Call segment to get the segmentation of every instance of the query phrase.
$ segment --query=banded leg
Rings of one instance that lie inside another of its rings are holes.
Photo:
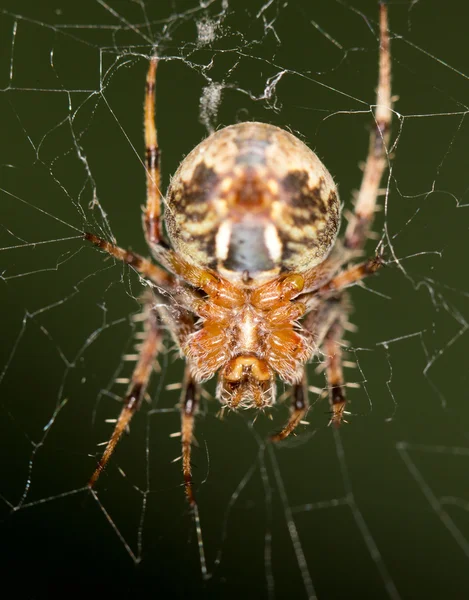
[[[349,302],[346,293],[339,293],[321,301],[318,309],[307,314],[303,323],[304,329],[309,332],[316,347],[321,348],[325,357],[326,369],[329,391],[329,400],[332,412],[331,422],[337,426],[341,423],[344,412],[346,399],[344,391],[345,387],[342,370],[342,349],[340,344],[349,309]]]
[[[152,308],[148,307],[145,328],[146,336],[142,344],[140,351],[140,355],[134,370],[128,390],[124,400],[124,405],[119,416],[112,435],[100,460],[93,474],[88,483],[88,487],[92,488],[95,484],[106,466],[113,453],[115,448],[123,433],[129,425],[133,415],[137,412],[140,407],[153,369],[153,365],[156,358],[162,347],[162,333],[158,323],[158,318],[155,312]]]
[[[389,160],[388,149],[392,111],[391,86],[391,61],[387,9],[386,3],[382,2],[380,6],[380,42],[379,77],[376,102],[375,123],[370,135],[369,150],[354,213],[350,219],[345,236],[345,247],[352,250],[360,250],[364,247],[374,215],[380,183]]]
[[[330,393],[330,403],[333,413],[332,420],[339,426],[345,406],[344,384],[343,380],[341,358],[341,348],[338,344],[335,348],[336,340],[340,341],[343,330],[342,323],[346,318],[348,305],[346,296],[339,294],[324,301],[318,310],[310,312],[303,322],[303,327],[311,336],[313,342],[317,348],[322,346],[327,357],[327,374],[330,387],[332,379],[340,389]],[[283,440],[291,434],[301,422],[309,409],[307,376],[305,369],[302,381],[292,387],[292,403],[290,419],[280,432],[271,436],[271,441],[276,442]],[[343,402],[342,409],[340,404],[341,398]],[[338,397],[341,390],[342,398]]]
[[[131,251],[123,249],[87,231],[84,235],[85,239],[115,258],[133,267],[142,275],[150,280],[156,285],[167,290],[171,288],[175,285],[175,278],[169,273],[160,267],[154,264],[150,261]]]
[[[195,416],[198,409],[199,399],[199,392],[196,384],[187,367],[185,377],[180,407],[181,413],[181,427],[182,455],[183,473],[186,497],[191,507],[196,504],[192,486],[191,453]]]
[[[198,409],[199,399],[199,390],[197,385],[192,376],[188,367],[186,368],[184,383],[180,406],[181,414],[182,459],[183,465],[183,473],[186,497],[189,504],[194,522],[196,532],[199,554],[201,571],[203,579],[207,579],[210,575],[208,573],[203,539],[198,507],[193,491],[192,484],[191,451],[193,439],[193,433],[195,421],[195,415]]]
[[[359,264],[351,266],[347,268],[335,275],[329,275],[330,279],[326,281],[322,276],[317,283],[318,287],[312,291],[299,295],[295,300],[306,306],[306,318],[302,325],[308,332],[312,334],[317,346],[319,346],[328,327],[324,330],[324,321],[322,317],[317,316],[318,307],[326,301],[325,307],[321,310],[321,314],[325,310],[324,318],[329,319],[332,305],[337,305],[345,289],[360,282],[365,278],[377,272],[384,264],[380,254]],[[318,323],[323,325],[318,329]],[[321,336],[319,330],[323,332]]]
[[[326,335],[323,344],[326,363],[326,369],[329,391],[329,402],[332,414],[330,423],[337,427],[342,423],[346,404],[345,386],[343,374],[342,361],[342,353],[341,342],[343,334],[343,327],[340,319],[336,319],[332,325]]]
[[[163,236],[161,220],[161,201],[159,155],[159,150],[155,118],[155,101],[156,73],[158,60],[155,55],[150,61],[146,82],[144,109],[145,155],[147,191],[147,200],[146,207],[143,219],[146,239],[150,249],[159,244]]]
[[[348,268],[334,277],[328,282],[319,288],[317,293],[322,294],[334,293],[335,294],[339,293],[348,287],[359,282],[363,279],[373,274],[382,267],[383,262],[380,256],[375,257],[357,265],[352,266]]]
[[[278,433],[271,436],[271,441],[276,442],[281,441],[288,437],[297,427],[305,416],[309,408],[308,397],[308,390],[306,372],[304,370],[302,381],[299,383],[292,386],[292,397],[291,412],[289,420],[282,430]]]

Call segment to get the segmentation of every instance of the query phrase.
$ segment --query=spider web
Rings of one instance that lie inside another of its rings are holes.
[[[339,433],[327,427],[324,375],[311,368],[312,408],[297,437],[274,447],[266,443],[268,433],[281,427],[289,412],[285,402],[268,415],[231,414],[219,420],[217,404],[205,398],[197,421],[194,472],[206,564],[201,566],[201,550],[183,492],[178,437],[178,401],[182,367],[169,343],[143,406],[93,494],[85,487],[120,409],[119,402],[132,369],[139,303],[145,284],[130,268],[106,259],[82,241],[81,232],[89,229],[147,255],[140,224],[140,207],[145,201],[142,129],[142,101],[147,60],[156,45],[161,61],[158,76],[157,111],[164,189],[182,157],[214,128],[243,120],[263,120],[291,130],[315,149],[336,178],[346,210],[360,181],[359,162],[365,159],[377,74],[377,3],[356,1],[286,2],[95,0],[78,3],[1,0],[1,199],[0,258],[2,317],[0,377],[2,563],[13,576],[21,596],[34,597],[73,585],[111,593],[143,591],[165,596],[339,598],[357,595],[363,598],[461,598],[469,588],[469,467],[467,368],[469,297],[466,261],[469,219],[467,161],[467,99],[469,66],[460,42],[465,34],[467,8],[413,0],[390,5],[395,103],[393,169],[386,179],[375,228],[384,243],[388,268],[352,291],[356,332],[348,334],[348,361],[358,366],[346,370],[351,416]],[[372,255],[378,241],[371,240],[366,252]]]

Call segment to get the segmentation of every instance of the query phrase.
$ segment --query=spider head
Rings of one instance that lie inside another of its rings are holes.
[[[284,271],[303,272],[322,262],[331,249],[338,231],[340,216],[340,203],[332,177],[317,156],[302,142],[292,135],[274,126],[260,123],[250,122],[227,127],[214,133],[195,148],[181,164],[170,185],[165,217],[172,243],[176,251],[198,266],[215,270],[231,281],[250,285],[263,283]]]

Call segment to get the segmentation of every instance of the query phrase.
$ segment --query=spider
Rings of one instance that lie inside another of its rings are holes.
[[[299,138],[275,126],[256,122],[244,122],[220,129],[201,142],[181,163],[170,184],[161,214],[159,155],[155,117],[156,55],[150,60],[146,83],[144,113],[147,201],[143,216],[144,233],[155,263],[87,232],[84,237],[109,255],[134,267],[152,286],[143,308],[145,331],[138,358],[114,431],[88,484],[92,489],[108,462],[118,442],[142,402],[165,332],[169,332],[186,364],[180,404],[183,477],[188,504],[196,508],[191,469],[191,447],[201,384],[218,373],[217,398],[223,407],[266,409],[276,402],[276,377],[291,386],[290,418],[281,431],[270,437],[275,442],[287,438],[303,420],[308,408],[307,363],[317,356],[323,357],[328,384],[331,421],[337,427],[344,419],[346,400],[341,351],[342,338],[350,306],[344,289],[377,271],[383,263],[380,255],[355,265],[354,261],[362,252],[372,224],[380,183],[389,159],[388,150],[392,110],[390,48],[386,4],[380,4],[380,46],[377,97],[368,155],[354,213],[349,216],[343,241],[337,238],[341,208],[334,180],[320,160]],[[166,225],[169,242],[162,227]]]

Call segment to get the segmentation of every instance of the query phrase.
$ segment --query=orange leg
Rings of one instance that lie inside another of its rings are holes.
[[[282,430],[278,433],[271,436],[271,441],[274,442],[282,441],[294,432],[305,416],[309,408],[308,399],[308,387],[307,383],[306,372],[304,372],[302,381],[299,383],[292,386],[292,399],[291,412],[289,420]]]
[[[326,372],[328,381],[329,393],[329,399],[332,415],[330,423],[337,427],[342,423],[346,405],[345,386],[342,365],[342,352],[341,343],[343,332],[343,326],[338,318],[332,325],[325,337],[323,345],[326,363]]]
[[[146,336],[141,346],[139,358],[133,373],[127,394],[124,400],[124,404],[116,424],[112,435],[100,460],[93,474],[88,483],[88,487],[92,488],[105,468],[115,448],[123,433],[129,425],[133,415],[137,412],[140,407],[153,369],[153,365],[156,358],[162,347],[162,334],[158,322],[157,316],[153,309],[149,308],[147,309]]]
[[[209,577],[206,560],[198,507],[193,490],[192,483],[191,450],[193,439],[193,434],[195,419],[195,415],[198,409],[199,399],[199,390],[197,385],[190,373],[190,369],[186,367],[185,377],[180,406],[181,414],[182,459],[183,467],[183,473],[186,497],[190,506],[195,527],[197,538],[202,577],[205,579]]]
[[[138,271],[142,275],[150,280],[158,286],[167,289],[173,287],[175,283],[175,279],[172,275],[150,261],[131,251],[125,250],[91,233],[86,232],[84,235],[85,239],[115,258],[130,265]]]
[[[193,440],[194,423],[199,401],[197,385],[193,379],[188,368],[186,368],[186,372],[180,406],[181,414],[181,428],[182,456],[183,472],[186,496],[189,503],[192,506],[196,504],[192,486],[191,451]]]
[[[382,267],[383,262],[380,256],[375,257],[357,265],[350,267],[341,273],[332,278],[331,280],[322,286],[318,290],[320,294],[337,293],[350,286],[360,281],[366,277],[375,273],[378,269]]]
[[[157,57],[153,57],[150,61],[146,82],[146,86],[144,108],[144,122],[146,159],[147,201],[145,212],[143,217],[145,234],[148,245],[152,248],[159,244],[163,237],[161,219],[161,200],[162,196],[160,188],[159,146],[158,146],[156,125],[155,120],[155,102],[156,72],[158,61]]]
[[[382,2],[380,6],[380,44],[379,77],[374,118],[375,124],[370,135],[369,150],[354,213],[349,222],[345,236],[345,247],[352,250],[361,250],[364,246],[373,220],[380,183],[389,161],[388,147],[390,139],[390,130],[392,114],[391,83],[391,61],[387,9],[386,3]]]

